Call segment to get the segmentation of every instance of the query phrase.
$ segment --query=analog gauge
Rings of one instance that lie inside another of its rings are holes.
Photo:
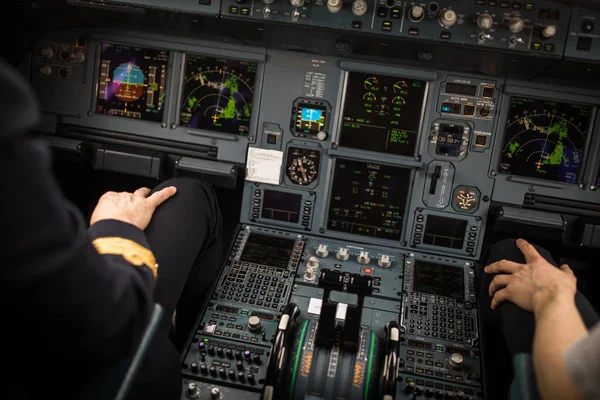
[[[363,95],[363,100],[370,102],[373,102],[377,100],[377,98],[372,92],[368,92]]]
[[[463,187],[459,188],[455,191],[454,202],[457,210],[467,211],[471,211],[475,209],[479,202],[479,195],[478,190],[474,188]]]
[[[288,152],[287,166],[286,171],[287,176],[293,184],[305,186],[311,184],[317,179],[319,170],[320,154],[319,150],[314,150],[291,147]]]
[[[406,102],[403,97],[397,96],[392,99],[392,104],[396,106],[402,106],[406,104]]]
[[[400,94],[404,94],[408,87],[407,83],[404,81],[403,80],[395,82],[393,87],[394,93]]]
[[[379,83],[376,77],[368,77],[364,82],[364,86],[366,90],[371,91],[378,91],[379,89]]]

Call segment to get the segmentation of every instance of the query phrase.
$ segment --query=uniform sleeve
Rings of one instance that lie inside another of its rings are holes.
[[[591,399],[597,399],[600,392],[600,323],[597,323],[588,334],[572,345],[565,350],[564,355],[565,364],[575,385],[581,392],[584,400]]]

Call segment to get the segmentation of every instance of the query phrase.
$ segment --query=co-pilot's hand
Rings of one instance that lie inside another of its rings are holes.
[[[576,278],[568,265],[562,265],[559,269],[552,265],[538,253],[534,246],[522,239],[518,239],[516,245],[525,256],[526,264],[521,264],[506,260],[502,260],[491,264],[485,267],[484,271],[489,274],[496,274],[489,287],[489,293],[492,297],[491,308],[495,309],[503,302],[507,300],[530,312],[536,312],[541,293],[545,299],[549,293],[552,297],[559,297],[573,301],[577,289]]]
[[[107,192],[100,198],[97,205],[92,214],[90,224],[92,225],[97,222],[102,220],[113,219],[131,224],[144,231],[150,222],[155,209],[161,204],[176,193],[176,188],[171,186],[163,189],[154,193],[148,197],[151,190],[147,188],[140,188],[133,193],[125,192]]]

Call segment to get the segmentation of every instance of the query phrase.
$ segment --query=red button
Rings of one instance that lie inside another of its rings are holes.
[[[369,275],[372,274],[373,270],[372,268],[363,268],[363,271],[364,273]]]

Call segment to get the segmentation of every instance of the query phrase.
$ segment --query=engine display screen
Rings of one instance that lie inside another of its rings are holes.
[[[257,63],[252,62],[187,54],[185,60],[185,66],[183,84],[183,94],[181,106],[180,125],[189,128],[220,132],[244,136],[248,136],[252,109],[257,67]]]
[[[501,156],[499,164],[499,171],[505,174],[569,183],[577,183],[584,155],[587,135],[589,130],[593,107],[587,105],[513,96],[510,100],[510,108],[507,123],[505,130]]]
[[[460,154],[462,144],[463,132],[464,128],[461,126],[446,124],[441,124],[437,137],[436,148],[436,154],[445,156],[458,157]]]
[[[324,129],[327,115],[327,108],[325,107],[314,105],[301,105],[303,104],[297,106],[296,119],[296,128],[295,126],[296,133],[316,134]]]
[[[409,169],[343,159],[338,159],[335,168],[328,215],[328,228],[334,231],[345,232],[365,236],[394,240],[400,239],[406,204],[411,184]]]
[[[425,94],[426,82],[419,80],[388,76],[351,72],[348,77],[344,101],[343,116],[340,141],[341,146],[399,155],[410,156],[414,155]]]
[[[262,208],[261,217],[263,218],[276,220],[284,222],[297,223],[299,220],[302,195],[290,193],[268,190],[264,190],[263,206]]]
[[[250,233],[239,261],[264,265],[282,269],[286,269],[295,243],[295,239],[289,239],[273,236],[268,236],[255,233]]]
[[[100,59],[96,105],[95,113],[118,116],[156,122],[162,122],[166,88],[167,65],[169,60],[169,53],[165,51],[111,43],[100,43]]]
[[[458,299],[464,299],[464,271],[461,267],[444,266],[426,262],[415,260],[414,267],[414,291],[418,292],[431,294]]]
[[[429,215],[427,218],[423,240],[424,244],[462,250],[467,226],[467,222],[466,220],[443,217],[433,215]]]

